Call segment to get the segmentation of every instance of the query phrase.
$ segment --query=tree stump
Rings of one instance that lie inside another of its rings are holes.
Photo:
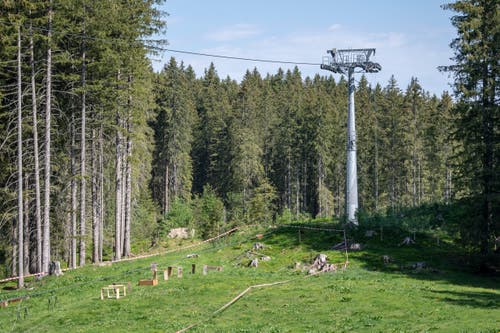
[[[52,261],[49,265],[49,275],[54,275],[59,276],[63,275],[61,268],[60,263],[59,261]]]

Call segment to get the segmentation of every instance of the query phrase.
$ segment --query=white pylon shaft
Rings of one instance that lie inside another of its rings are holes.
[[[349,94],[348,107],[347,134],[347,152],[346,175],[346,215],[349,222],[357,225],[358,223],[356,214],[358,209],[358,197],[357,174],[356,149],[355,109],[354,98],[355,87],[353,74],[354,70],[353,68],[349,68],[348,73]]]

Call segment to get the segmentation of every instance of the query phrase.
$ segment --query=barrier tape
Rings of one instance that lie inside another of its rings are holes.
[[[112,260],[111,263],[114,263],[128,261],[146,258],[161,255],[170,253],[180,251],[201,245],[208,242],[212,241],[230,234],[241,228],[242,227],[235,227],[223,233],[209,239],[192,244],[182,247],[156,253],[132,257],[124,258],[117,260]],[[38,273],[30,274],[22,276],[25,278],[36,276],[43,276],[48,274],[48,272],[40,272]],[[19,275],[15,277],[6,278],[0,280],[0,284],[1,283],[17,280],[21,277]],[[79,267],[62,269],[61,271],[65,272],[67,271],[76,269],[81,267]],[[98,265],[101,263],[97,263],[93,265]]]

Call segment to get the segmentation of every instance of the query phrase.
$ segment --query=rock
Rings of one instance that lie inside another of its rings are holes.
[[[314,268],[310,268],[312,269],[309,269],[308,274],[311,275],[318,273],[316,272],[318,271]]]
[[[324,267],[327,262],[327,258],[329,258],[324,254],[317,254],[312,264],[312,268],[320,270]]]
[[[325,264],[321,270],[323,272],[329,272],[329,271],[333,272],[337,271],[337,265],[335,264]]]
[[[324,265],[326,262],[328,257],[326,256],[328,255],[322,254],[317,254],[315,258],[314,259],[313,264],[317,262],[317,263],[321,263],[321,265]]]
[[[258,259],[256,258],[252,260],[251,261],[248,266],[251,267],[256,267],[257,269],[258,265]]]
[[[401,243],[400,242],[399,246],[404,245],[409,245],[414,243],[414,241],[409,237],[405,237]]]
[[[253,250],[259,250],[264,249],[264,245],[261,243],[258,242],[253,245]]]
[[[391,262],[392,260],[392,258],[388,255],[383,255],[382,257],[382,261],[385,263],[383,264],[387,264]]]
[[[168,237],[171,238],[177,238],[186,239],[190,237],[188,228],[182,227],[180,228],[174,228],[169,231]]]
[[[417,270],[423,269],[427,267],[426,262],[417,262],[412,265],[413,270],[414,269],[418,269]]]
[[[59,276],[63,275],[63,272],[61,271],[60,262],[58,261],[51,261],[49,265],[49,275],[54,275]]]
[[[193,254],[189,254],[185,257],[190,258],[197,258],[200,256],[198,254],[194,253]]]
[[[362,245],[358,243],[354,243],[349,246],[349,250],[354,251],[358,251],[362,249]]]
[[[271,260],[271,257],[267,256],[263,256],[259,259],[262,261],[267,261]]]

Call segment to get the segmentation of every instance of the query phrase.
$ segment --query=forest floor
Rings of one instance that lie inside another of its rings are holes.
[[[345,252],[332,250],[332,246],[343,240],[343,233],[315,230],[282,227],[276,229],[246,228],[216,242],[152,257],[117,263],[101,267],[89,265],[82,268],[66,272],[60,277],[51,276],[38,280],[27,280],[27,289],[8,291],[8,285],[1,285],[0,300],[29,296],[22,301],[0,308],[0,332],[175,332],[196,323],[188,332],[491,332],[497,333],[500,329],[500,281],[498,277],[474,275],[461,270],[461,255],[450,242],[441,241],[438,246],[436,240],[424,234],[416,235],[415,243],[407,246],[398,246],[405,235],[385,233],[382,241],[378,235],[371,238],[361,235],[354,239],[364,245],[361,251],[349,252],[349,265],[346,270],[309,276],[306,271],[296,267],[296,263],[309,264],[317,253],[325,253],[331,263],[345,262]],[[116,282],[130,282],[132,287],[124,298],[100,300],[100,288]],[[259,257],[268,255],[272,260],[259,262],[258,268],[246,267],[251,259],[247,254],[258,241],[266,247],[257,251]],[[158,286],[138,286],[138,279],[152,279],[151,265],[154,261],[159,266]],[[252,289],[225,310],[214,313],[250,286],[285,281],[285,283]],[[163,271],[169,266],[183,266],[183,278],[178,278],[175,274],[167,281],[163,280]],[[206,276],[201,273],[204,264],[223,267],[223,271],[209,271]],[[425,262],[425,268],[412,268],[418,262]],[[383,263],[382,255],[391,256],[391,262]],[[196,273],[191,275],[191,264],[196,264]],[[199,254],[197,258],[186,258],[191,253]],[[264,234],[261,240],[256,238],[258,233]]]

